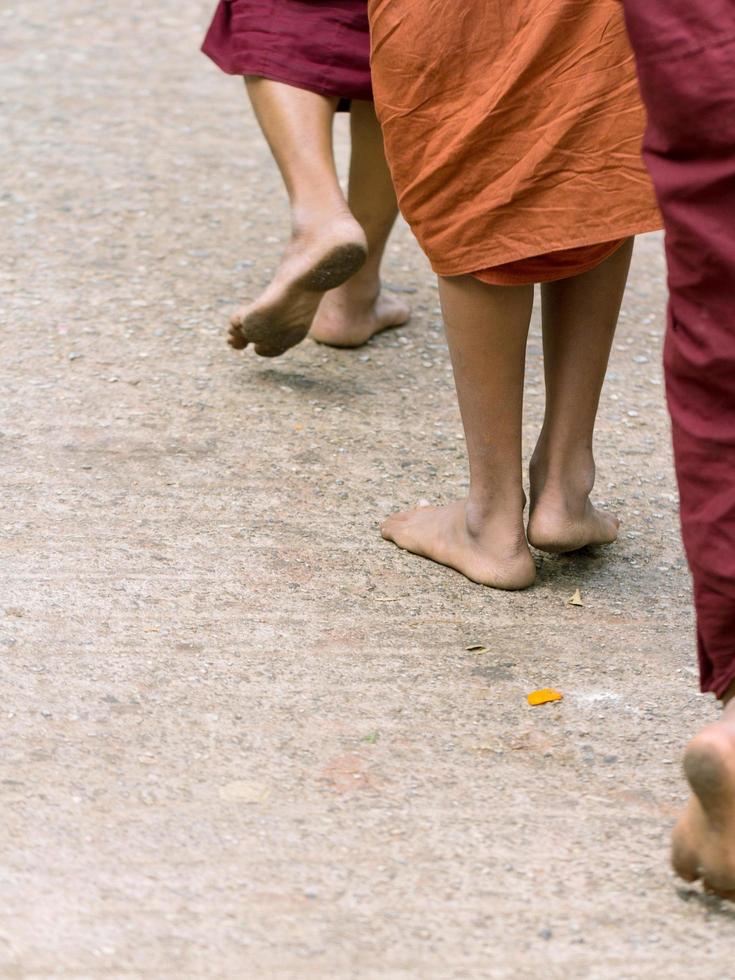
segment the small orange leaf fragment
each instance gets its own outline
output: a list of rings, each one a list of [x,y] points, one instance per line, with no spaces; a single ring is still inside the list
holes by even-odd
[[[529,704],[535,706],[563,700],[563,694],[557,690],[548,688],[534,691],[529,694],[527,698]]]

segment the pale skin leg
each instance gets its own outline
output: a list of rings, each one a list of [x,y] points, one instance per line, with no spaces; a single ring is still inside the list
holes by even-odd
[[[470,491],[468,500],[438,508],[423,508],[390,517],[382,526],[383,535],[403,548],[459,570],[470,579],[499,588],[523,588],[533,583],[536,571],[527,544],[523,523],[524,500],[521,467],[521,428],[525,351],[533,294],[532,286],[490,287],[469,276],[440,280],[440,290],[470,464]],[[532,476],[536,517],[543,517],[544,545],[559,551],[616,537],[617,522],[596,512],[589,503],[593,467],[591,449],[595,416],[629,264],[632,243],[628,243],[593,271],[545,288],[544,333],[549,365],[549,406]],[[573,537],[568,536],[571,513]],[[564,505],[559,511],[558,496]]]
[[[253,343],[257,354],[276,357],[305,338],[324,293],[341,285],[362,268],[368,258],[369,243],[360,221],[353,215],[339,185],[334,161],[332,129],[337,100],[262,78],[246,78],[247,88],[257,117],[283,178],[291,205],[292,235],[274,279],[255,303],[236,312],[231,319],[230,344],[238,350]],[[387,206],[396,206],[391,190]],[[381,202],[374,201],[378,211]]]
[[[632,237],[603,263],[585,274],[542,286],[544,365],[546,385],[546,410],[542,430],[531,461],[529,539],[532,545],[546,552],[569,552],[586,546],[611,543],[617,538],[619,521],[593,507],[590,500],[595,478],[593,438],[598,407],[629,268],[633,245]]]
[[[382,135],[373,104],[357,100],[352,103],[350,116],[352,147],[349,178],[348,203],[351,212],[365,231],[368,248],[367,260],[360,270],[341,286],[325,294],[317,312],[310,334],[318,342],[339,346],[352,347],[362,345],[379,331],[404,324],[409,319],[410,309],[402,300],[381,291],[380,268],[385,248],[398,213],[396,198],[384,151]]]
[[[722,697],[724,709],[720,720],[704,729],[689,743],[684,755],[684,768],[692,793],[691,797],[675,828],[672,843],[672,861],[675,871],[687,881],[701,880],[707,890],[735,901],[735,682]]]
[[[468,499],[442,507],[424,507],[388,518],[381,527],[383,536],[402,548],[458,570],[473,581],[497,588],[521,589],[533,584],[536,569],[526,541],[523,519],[525,500],[522,485],[521,429],[525,351],[533,299],[533,286],[494,287],[483,284],[471,276],[440,279],[440,293],[469,456],[470,484]]]

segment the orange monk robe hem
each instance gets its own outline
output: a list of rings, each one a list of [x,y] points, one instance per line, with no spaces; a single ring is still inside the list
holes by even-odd
[[[594,269],[619,250],[628,239],[622,239],[611,242],[605,242],[598,245],[555,252],[484,269],[473,272],[473,277],[489,285],[522,285],[553,282],[581,275]]]
[[[662,226],[662,217],[656,207],[648,222],[637,221],[615,238],[619,240],[617,245],[592,264],[582,263],[578,269],[562,272],[558,275],[534,277],[521,276],[515,279],[511,271],[506,282],[499,281],[503,276],[502,271],[498,277],[498,282],[490,283],[490,279],[482,279],[490,284],[525,284],[531,282],[540,282],[553,281],[574,276],[590,270],[610,256],[626,240],[631,237],[661,230]],[[487,264],[483,265],[483,257],[475,255],[470,268],[466,265],[457,267],[439,265],[430,259],[431,267],[435,274],[444,278],[471,275],[481,279],[484,272],[493,273],[495,269],[503,269],[514,264],[542,258],[537,253],[529,254],[527,248],[525,253],[499,263],[494,252]],[[562,247],[548,249],[545,255],[578,249],[592,249],[602,244],[600,235],[591,236],[593,240],[585,239],[566,244]],[[605,233],[607,242],[607,227]]]

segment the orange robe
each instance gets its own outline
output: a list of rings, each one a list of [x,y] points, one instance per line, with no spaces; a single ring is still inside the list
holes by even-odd
[[[661,220],[640,150],[645,118],[638,90],[634,63],[618,0],[368,0],[372,34],[373,89],[401,209],[437,273],[444,276],[477,273],[489,282],[500,265],[501,281],[537,281],[579,271],[567,251],[581,249],[575,258],[604,257],[603,243],[615,243],[634,234],[660,228]],[[558,253],[549,275],[537,259],[549,253]],[[534,258],[525,279],[513,274],[529,267],[509,265]]]

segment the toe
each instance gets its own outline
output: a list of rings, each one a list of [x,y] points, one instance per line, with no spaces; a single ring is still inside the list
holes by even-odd
[[[379,527],[383,538],[389,540],[391,539],[392,529],[395,523],[395,517],[390,517],[382,521]]]
[[[721,884],[712,882],[706,878],[703,881],[703,887],[706,892],[724,900],[731,901],[735,901],[735,887],[729,887],[733,884],[732,882],[723,887]]]
[[[228,342],[230,346],[237,350],[244,349],[247,345],[247,341],[242,334],[241,331],[231,326],[228,336]]]
[[[397,538],[400,535],[405,533],[410,517],[410,512],[403,512],[394,514],[385,519],[380,526],[380,530],[384,539],[398,543]]]
[[[611,544],[617,540],[620,522],[616,517],[598,511],[596,512],[597,520],[597,528],[595,528],[593,523],[590,528],[590,544]]]
[[[394,324],[398,326],[401,326],[407,323],[411,318],[411,309],[408,305],[400,304],[396,310],[392,319]]]
[[[700,876],[698,855],[691,845],[685,829],[681,821],[675,829],[672,839],[671,861],[673,869],[679,877],[688,882],[695,882]]]
[[[408,511],[406,512],[398,512],[389,516],[389,517],[385,519],[382,526],[386,527],[404,524],[411,519],[412,512]]]
[[[611,522],[607,528],[607,532],[604,536],[602,544],[612,544],[617,540],[619,531],[619,524],[616,522]]]

